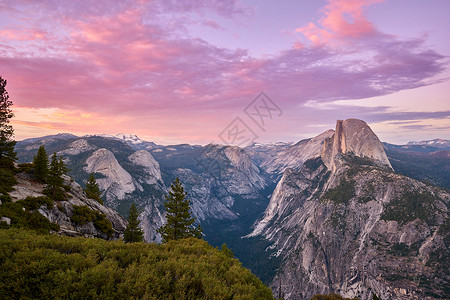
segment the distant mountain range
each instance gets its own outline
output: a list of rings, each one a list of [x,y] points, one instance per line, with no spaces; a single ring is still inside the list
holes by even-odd
[[[450,153],[447,140],[437,140],[401,145],[382,144],[366,123],[360,120],[350,119],[337,122],[336,129],[327,131],[313,138],[293,143],[254,144],[244,148],[212,144],[204,146],[184,144],[164,146],[142,140],[134,135],[95,135],[79,137],[69,134],[62,134],[19,141],[16,146],[20,163],[31,161],[40,145],[45,145],[48,153],[55,152],[63,156],[70,169],[70,175],[83,187],[90,172],[95,174],[106,205],[116,209],[125,217],[132,202],[142,210],[140,216],[147,241],[161,241],[156,229],[165,222],[163,205],[164,197],[173,180],[179,176],[191,200],[193,213],[204,228],[205,239],[216,247],[225,242],[242,262],[276,291],[282,290],[286,299],[309,299],[313,294],[337,292],[345,296],[371,300],[374,292],[382,299],[437,299],[450,297],[449,284],[449,240],[448,211],[450,196],[443,188],[450,188]]]

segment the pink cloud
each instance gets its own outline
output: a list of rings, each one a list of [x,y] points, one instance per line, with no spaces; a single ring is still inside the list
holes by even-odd
[[[363,15],[364,8],[378,1],[329,1],[318,24],[311,23],[297,31],[306,35],[315,44],[297,43],[292,48],[271,57],[251,58],[247,50],[222,48],[188,35],[182,22],[174,22],[166,16],[171,12],[184,16],[184,12],[194,12],[201,15],[208,11],[232,18],[246,12],[237,1],[122,1],[113,3],[100,1],[71,1],[63,5],[58,1],[41,1],[20,1],[15,9],[21,12],[32,11],[26,32],[43,32],[45,43],[37,42],[22,44],[18,38],[11,42],[11,37],[21,37],[22,29],[17,28],[0,37],[0,63],[2,76],[8,79],[8,87],[17,106],[36,108],[57,108],[66,112],[68,117],[28,124],[53,129],[57,126],[64,129],[90,132],[111,126],[123,128],[132,126],[152,130],[152,134],[189,137],[205,135],[218,132],[262,90],[274,97],[283,108],[294,113],[304,109],[304,104],[311,100],[325,102],[340,99],[359,99],[387,94],[424,85],[424,81],[443,71],[442,55],[424,47],[424,39],[401,40],[378,31]],[[326,44],[332,40],[347,41],[344,45]],[[96,114],[88,120],[80,116],[86,112]],[[46,15],[53,23],[40,22]],[[210,128],[205,129],[205,124],[215,124]],[[47,30],[51,25],[58,30]],[[65,118],[68,124],[62,126]]]
[[[376,30],[373,24],[366,19],[363,12],[364,8],[371,5],[382,2],[384,0],[329,0],[329,4],[324,9],[324,15],[317,24],[311,22],[305,27],[297,28],[296,31],[303,34],[311,41],[316,44],[326,43],[333,39],[354,38],[359,38],[374,33]]]

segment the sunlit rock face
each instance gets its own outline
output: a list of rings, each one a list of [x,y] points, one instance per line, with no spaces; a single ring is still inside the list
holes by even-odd
[[[379,164],[386,166],[392,169],[391,165],[387,157],[382,144],[376,135],[364,121],[356,119],[348,119],[343,121],[339,120],[337,121],[335,133],[324,141],[321,156],[326,166],[332,170],[335,166],[334,158],[339,154],[352,154],[359,157],[368,158],[373,160]]]
[[[136,189],[131,176],[126,170],[124,170],[115,157],[113,153],[109,150],[103,148],[94,152],[86,161],[87,166],[83,169],[88,173],[100,173],[106,177],[97,180],[101,190],[103,190],[108,200],[112,199],[117,200],[123,199],[126,193],[131,193]]]

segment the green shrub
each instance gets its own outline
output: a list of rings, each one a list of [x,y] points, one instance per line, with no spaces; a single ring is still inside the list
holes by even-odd
[[[28,210],[35,210],[39,209],[42,205],[46,205],[47,208],[51,208],[54,204],[54,201],[50,198],[45,196],[42,196],[38,197],[27,197],[23,200],[20,200],[16,202],[21,205]]]
[[[78,225],[83,225],[87,223],[92,222],[96,228],[109,236],[114,232],[112,228],[111,222],[107,219],[105,215],[97,211],[92,210],[88,206],[84,205],[85,206],[74,206],[73,211],[73,216],[71,217],[71,221]]]
[[[114,232],[113,228],[112,230],[112,225],[110,221],[106,217],[104,214],[97,212],[96,211],[96,216],[94,221],[94,225],[96,228],[109,236],[111,236]]]
[[[241,266],[240,262],[212,247],[204,241],[192,238],[169,242],[164,245],[141,243],[124,243],[120,241],[107,241],[100,239],[70,238],[53,235],[39,235],[23,230],[0,230],[0,294],[6,299],[34,298],[53,299],[71,298],[76,299],[254,299],[273,299],[270,289],[262,284],[260,280],[249,271]]]
[[[71,217],[71,221],[78,225],[83,225],[89,222],[93,222],[95,218],[95,214],[93,210],[91,210],[88,206],[84,205],[82,206],[74,206],[73,209],[73,216]]]
[[[13,203],[3,203],[0,207],[0,217],[7,217],[11,219],[11,227],[26,228],[36,230],[47,233],[51,231],[59,231],[60,228],[59,225],[51,222],[46,218],[38,212],[25,209],[23,205],[26,201],[24,200]]]

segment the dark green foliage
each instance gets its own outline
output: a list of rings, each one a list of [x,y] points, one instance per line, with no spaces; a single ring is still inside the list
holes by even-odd
[[[49,235],[39,235],[21,230],[0,230],[0,294],[7,299],[35,298],[54,299],[201,299],[273,299],[270,289],[266,287],[248,270],[243,268],[238,260],[230,258],[201,240],[193,238],[169,242],[163,245],[140,243],[124,243],[120,241],[106,241],[99,239],[74,238]]]
[[[13,190],[13,186],[18,183],[16,179],[15,179],[13,171],[12,171],[8,169],[1,169],[0,167],[0,194],[8,195],[9,192]]]
[[[12,197],[11,199],[10,195],[6,194],[1,194],[0,197],[1,204],[2,203],[12,202]]]
[[[40,208],[40,207],[44,205],[48,208],[50,208],[54,205],[54,201],[50,198],[45,196],[41,196],[39,197],[27,197],[23,200],[17,201],[17,203],[21,205],[28,210],[36,210]]]
[[[341,204],[346,204],[351,199],[355,196],[355,182],[352,180],[348,181],[343,178],[342,178],[339,184],[339,185],[334,188],[327,191],[322,198],[322,199],[326,199],[330,200],[335,203]]]
[[[320,295],[322,294],[316,295],[315,295],[310,299],[313,300],[358,300],[358,298],[344,298],[341,296],[337,294],[331,293],[332,294],[324,295]]]
[[[68,171],[67,167],[63,161],[61,157],[59,157],[54,153],[51,160],[47,178],[47,186],[44,192],[48,196],[57,201],[61,201],[66,199],[66,195],[64,189],[64,179],[61,177]]]
[[[128,225],[124,233],[124,241],[127,242],[142,242],[143,240],[143,232],[141,228],[140,227],[140,220],[138,220],[138,215],[139,215],[136,207],[134,203],[133,203],[130,208],[128,220]]]
[[[372,300],[380,300],[378,296],[374,293],[373,292]]]
[[[96,228],[109,236],[111,236],[114,232],[112,228],[111,222],[107,219],[105,215],[97,211],[92,210],[88,206],[85,205],[81,206],[73,206],[73,214],[71,218],[71,221],[78,225],[83,225],[87,223],[92,222]]]
[[[10,119],[14,117],[11,107],[13,104],[9,97],[6,87],[7,81],[0,76],[0,168],[14,170],[14,163],[17,159],[17,155],[14,149],[16,142],[12,140],[14,133],[13,127],[9,125]]]
[[[166,195],[166,200],[164,204],[167,212],[166,218],[168,222],[157,230],[161,235],[164,242],[192,237],[202,238],[202,231],[200,227],[201,226],[193,227],[196,218],[191,216],[190,207],[190,201],[186,197],[187,194],[185,193],[181,183],[177,177],[171,187],[171,191],[169,191],[169,195]]]
[[[90,173],[90,175],[88,180],[86,183],[86,187],[84,190],[86,193],[87,197],[95,200],[101,204],[103,205],[103,201],[100,196],[101,196],[101,194],[98,183],[97,183],[93,173]]]
[[[34,164],[32,163],[21,163],[19,164],[18,165],[18,173],[25,173],[32,174],[30,173],[34,172]]]
[[[433,214],[434,206],[434,202],[439,199],[427,192],[407,191],[384,206],[384,213],[380,216],[382,220],[393,221],[397,221],[401,225],[405,224],[416,219],[420,219],[430,225],[434,225],[434,218]]]
[[[48,233],[50,231],[59,231],[59,225],[51,222],[41,214],[35,210],[43,205],[51,206],[52,204],[51,199],[44,197],[27,197],[26,199],[22,200],[12,203],[13,202],[3,203],[0,207],[0,217],[7,217],[11,219],[11,227],[26,228],[36,230],[44,233]]]
[[[93,222],[95,218],[95,214],[94,211],[84,204],[83,206],[74,206],[73,209],[73,214],[71,218],[71,221],[78,225],[83,225],[89,222]]]
[[[323,162],[321,158],[319,157],[315,158],[313,158],[308,160],[304,162],[304,166],[312,171],[316,170],[321,166],[323,165]]]
[[[221,247],[220,251],[228,257],[233,258],[234,256],[234,254],[231,249],[228,248],[225,243],[221,246]]]
[[[376,199],[375,198],[375,188],[372,183],[367,183],[369,184],[366,184],[361,193],[358,197],[358,202],[362,203],[366,203]]]
[[[41,145],[39,148],[37,153],[33,160],[34,168],[34,176],[36,180],[42,183],[46,183],[48,174],[49,174],[49,165],[48,156],[46,151],[44,145]]]

